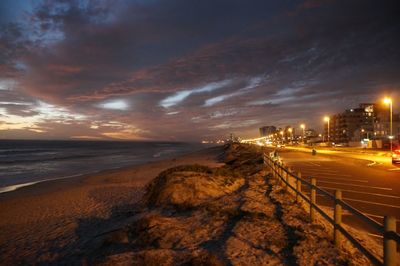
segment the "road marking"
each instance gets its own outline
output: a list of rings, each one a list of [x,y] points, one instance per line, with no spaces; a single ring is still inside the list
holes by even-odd
[[[316,168],[310,168],[307,166],[305,167],[299,166],[299,169],[303,169],[307,171],[325,172],[330,173],[336,173],[339,172],[334,170],[328,169],[323,169],[322,167]]]
[[[332,177],[318,176],[318,178],[329,179],[337,180],[352,181],[357,182],[368,183],[368,181],[366,180],[353,179],[345,178],[338,178]]]
[[[392,169],[388,169],[388,171],[400,171],[400,168],[390,168]]]
[[[305,170],[305,172],[310,172],[322,174],[331,175],[337,175],[350,177],[353,175],[341,173],[335,172],[326,171],[310,170]]]
[[[363,212],[361,212],[365,215],[370,216],[382,219],[384,219],[384,216],[380,215],[377,215]],[[400,221],[400,219],[396,219],[396,222],[399,223]]]
[[[309,162],[307,163],[315,166],[319,167],[322,166],[318,164],[313,162]]]
[[[362,212],[364,215],[377,218],[382,219],[385,217],[381,215],[377,215],[368,213]]]
[[[374,161],[371,163],[367,164],[367,166],[372,166],[376,164],[376,162]]]
[[[339,171],[324,169],[320,169],[322,168],[316,169],[313,168],[309,169],[311,168],[297,167],[300,169],[304,171],[311,171],[320,172],[333,174],[337,174],[338,172]]]
[[[335,172],[337,173],[331,172],[318,171],[310,170],[306,170],[302,169],[304,170],[300,172],[307,174],[306,173],[322,175],[337,176],[347,177],[351,177],[354,175],[346,174],[339,173]]]
[[[400,209],[400,206],[387,204],[374,202],[361,200],[348,198],[343,197],[344,200],[353,201],[364,203],[376,205],[388,207]]]
[[[342,171],[337,171],[325,169],[303,169],[303,171],[307,171],[312,172],[321,173],[329,175],[339,175],[348,176],[352,176],[351,174],[340,172]]]
[[[340,189],[341,191],[354,193],[365,194],[377,196],[384,197],[400,199],[400,197],[392,195],[388,195],[376,193],[372,193],[368,192],[357,191],[345,189]],[[333,190],[337,190],[337,188],[328,187],[322,186],[320,186],[320,188]]]
[[[383,238],[383,236],[381,235],[374,234],[370,233],[366,233],[370,236],[371,236],[379,238]]]
[[[392,189],[393,188],[378,187],[368,186],[352,184],[347,183],[335,182],[319,180],[316,182],[321,183],[326,183],[342,185],[349,186],[361,187],[366,188],[370,188],[383,190],[387,190],[391,191]]]

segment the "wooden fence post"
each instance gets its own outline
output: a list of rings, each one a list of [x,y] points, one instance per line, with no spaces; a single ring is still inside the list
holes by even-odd
[[[291,167],[288,167],[287,171],[288,169],[288,172],[286,174],[286,181],[287,183],[286,187],[286,191],[288,192],[290,191],[289,187],[290,181],[290,176],[292,171]]]
[[[275,162],[273,161],[271,161],[271,165],[272,175],[274,179],[275,177]]]
[[[277,175],[278,173],[277,177],[279,182],[280,185],[281,183],[282,182],[280,176],[281,178],[282,173],[281,166],[282,162],[278,162],[278,166],[277,171],[278,169]]]
[[[316,190],[315,188],[316,184],[316,180],[315,178],[311,178],[311,182],[312,188],[311,186],[310,203],[310,219],[312,223],[315,221],[315,210],[313,206],[315,203],[316,205]]]
[[[284,185],[285,192],[288,192],[288,186],[287,182],[288,178],[288,173],[284,170],[285,166],[286,165],[282,164],[282,173],[283,173],[282,177],[285,182],[284,183],[283,181]]]
[[[300,203],[301,197],[300,195],[301,191],[301,172],[298,172],[298,179],[296,179],[296,202],[299,203]]]
[[[341,237],[339,229],[340,224],[341,226],[342,218],[342,207],[339,202],[342,198],[342,193],[340,190],[336,190],[335,193],[334,212],[334,245],[337,247],[341,246],[340,245]]]
[[[387,266],[395,266],[396,264],[396,241],[393,239],[389,239],[388,234],[391,231],[396,232],[396,218],[393,216],[385,216],[384,219],[384,265]]]
[[[280,181],[280,177],[279,179],[280,173],[280,162],[277,162],[277,163],[276,167],[277,165],[276,171],[277,169],[276,174],[277,172],[277,177],[278,181]]]

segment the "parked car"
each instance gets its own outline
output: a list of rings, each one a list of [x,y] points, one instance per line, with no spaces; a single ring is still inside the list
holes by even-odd
[[[395,163],[399,163],[400,161],[400,149],[397,149],[393,151],[392,156],[392,161],[393,165]]]

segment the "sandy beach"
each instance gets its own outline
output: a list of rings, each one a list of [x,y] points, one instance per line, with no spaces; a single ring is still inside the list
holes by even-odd
[[[200,164],[212,167],[220,166],[218,158],[222,151],[222,147],[214,147],[175,158],[122,169],[103,171],[97,174],[40,183],[11,192],[0,194],[0,259],[3,265],[37,264],[60,260],[72,253],[76,253],[83,249],[86,241],[108,230],[112,227],[118,227],[130,211],[134,211],[135,205],[144,193],[143,187],[162,171],[171,167],[184,164]]]

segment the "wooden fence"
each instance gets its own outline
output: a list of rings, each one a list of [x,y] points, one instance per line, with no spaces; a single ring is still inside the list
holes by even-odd
[[[397,246],[400,242],[400,236],[396,231],[396,219],[392,216],[385,216],[383,225],[368,217],[342,200],[342,194],[340,190],[336,190],[334,195],[316,186],[316,178],[311,178],[311,183],[301,178],[301,173],[295,174],[283,165],[283,163],[264,153],[264,163],[270,170],[273,176],[281,182],[287,191],[291,190],[296,196],[296,200],[299,204],[302,198],[308,204],[311,222],[315,222],[315,217],[316,211],[327,221],[333,226],[333,238],[335,246],[339,247],[343,235],[346,238],[363,254],[375,265],[395,266],[397,258]],[[378,232],[383,235],[383,261],[364,246],[349,232],[342,226],[342,209],[345,209]],[[316,192],[333,201],[334,214],[332,218],[317,205],[316,196]],[[302,184],[310,189],[310,196],[305,195],[302,191]]]

